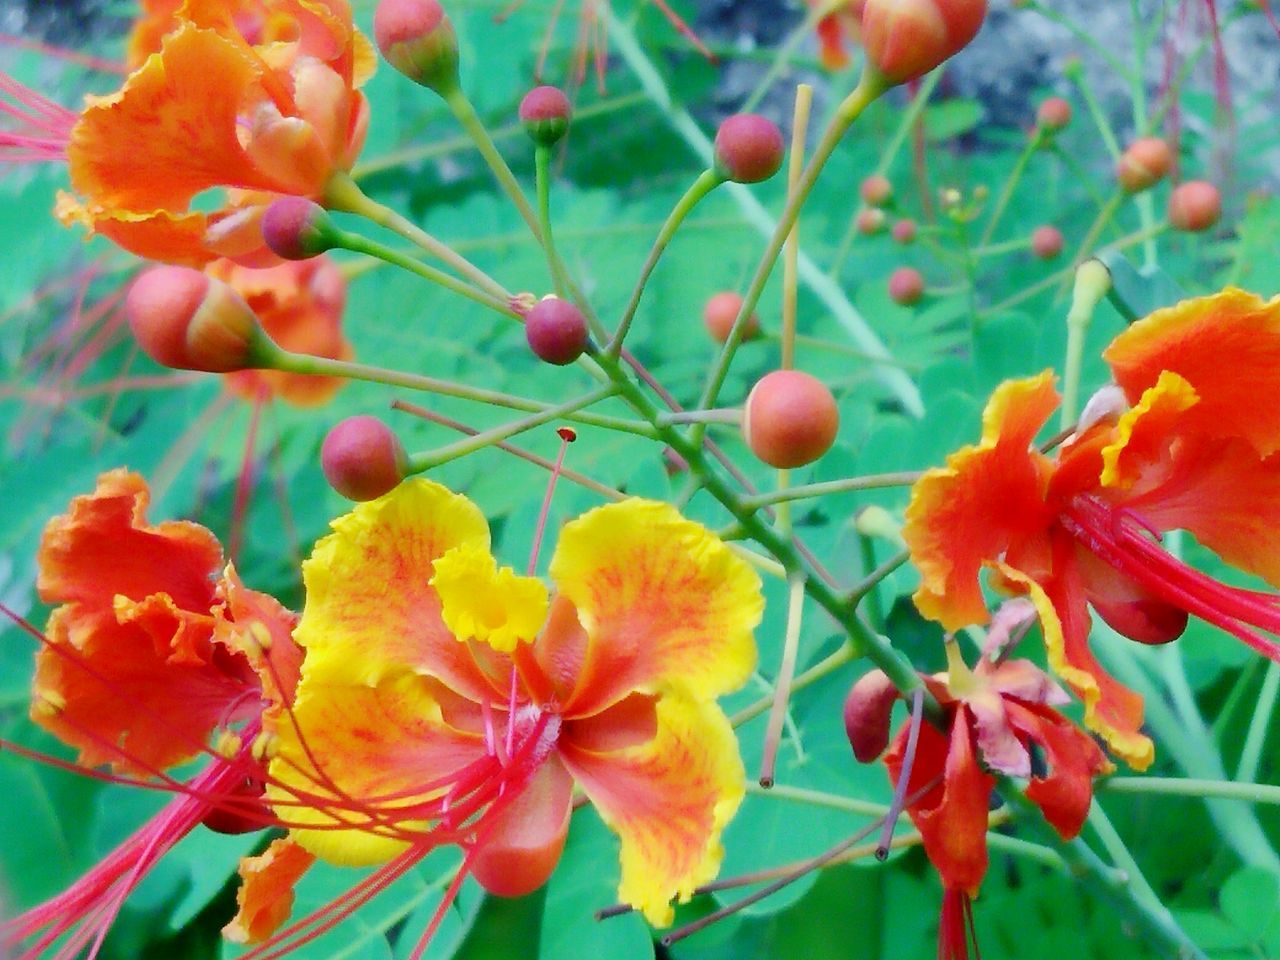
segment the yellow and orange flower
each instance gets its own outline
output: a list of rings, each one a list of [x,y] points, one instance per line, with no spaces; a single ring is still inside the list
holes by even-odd
[[[756,661],[752,632],[763,610],[758,577],[713,535],[664,504],[633,500],[593,510],[565,526],[549,570],[557,592],[551,597],[540,580],[496,567],[484,518],[470,500],[419,478],[339,519],[303,567],[308,601],[296,637],[307,653],[292,726],[284,723],[270,773],[281,786],[332,799],[292,812],[291,840],[328,862],[358,865],[405,859],[442,843],[459,843],[467,852],[466,869],[492,892],[511,896],[535,889],[551,874],[565,841],[575,781],[622,840],[620,897],[658,924],[670,923],[672,897],[686,899],[719,869],[721,831],[744,795],[744,772],[732,729],[714,699],[746,682]]]
[[[146,10],[131,41],[131,57],[145,56],[117,94],[91,100],[72,130],[67,153],[74,196],[62,195],[57,209],[64,222],[79,222],[136,254],[153,259],[198,266],[220,256],[262,265],[276,260],[263,246],[257,223],[265,203],[283,194],[321,198],[330,179],[350,169],[363,143],[370,110],[357,88],[371,73],[375,61],[369,43],[354,28],[347,0],[186,0],[175,12],[163,1]],[[216,187],[227,187],[226,203],[213,213],[190,209],[196,196]]]
[[[914,487],[903,533],[923,580],[914,598],[921,612],[952,630],[988,619],[978,574],[986,568],[1000,589],[1029,596],[1039,611],[1051,666],[1084,700],[1086,723],[1132,766],[1145,769],[1154,755],[1150,740],[1141,733],[1142,699],[1106,674],[1088,647],[1089,605],[1120,634],[1145,643],[1165,643],[1182,634],[1189,613],[1211,622],[1273,659],[1280,659],[1280,645],[1257,631],[1280,635],[1280,605],[1269,595],[1224,586],[1185,565],[1159,547],[1161,532],[1183,528],[1234,566],[1280,586],[1280,412],[1257,401],[1280,383],[1280,299],[1267,302],[1241,290],[1230,289],[1155,312],[1118,336],[1103,354],[1115,376],[1114,403],[1088,416],[1051,459],[1032,444],[1058,403],[1051,373],[1001,384],[987,405],[981,442],[950,455],[946,467],[929,471]]]

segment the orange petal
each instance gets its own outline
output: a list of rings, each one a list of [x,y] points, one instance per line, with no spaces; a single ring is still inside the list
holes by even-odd
[[[1030,445],[1059,402],[1050,370],[1036,377],[1002,383],[993,395],[984,411],[982,440],[975,446],[967,446],[949,456],[946,467],[930,470],[914,485],[902,533],[922,578],[914,599],[923,616],[939,621],[948,631],[988,620],[988,614],[978,575],[984,563],[998,559],[1015,539],[1033,537],[1048,527],[1052,519],[1043,501],[1050,462]]]
[[[194,212],[174,214],[163,210],[135,213],[116,209],[108,210],[94,204],[83,204],[66,192],[59,192],[55,212],[59,220],[66,226],[78,224],[90,232],[102,234],[124,249],[144,258],[199,268],[216,256],[206,244],[211,218],[202,213]]]
[[[646,741],[634,744],[634,735],[643,725],[637,721],[634,700],[618,715],[621,749],[595,749],[605,745],[598,723],[575,732],[576,721],[565,722],[557,749],[561,759],[596,807],[602,818],[621,838],[619,899],[640,910],[657,927],[672,923],[671,898],[687,901],[696,887],[714,878],[721,861],[720,834],[743,798],[745,774],[732,728],[718,707],[673,691],[660,696],[653,705],[654,735]]]
[[[815,27],[819,42],[821,62],[824,68],[835,71],[846,67],[850,61],[846,46],[846,40],[841,20],[837,15],[831,14],[820,19]]]
[[[576,687],[562,707],[566,717],[589,715],[637,690],[651,692],[666,684],[678,684],[695,697],[706,700],[742,686],[754,668],[756,655],[752,631],[762,615],[763,603],[758,576],[707,529],[682,517],[671,505],[648,501],[631,500],[594,509],[565,526],[549,569],[560,593],[573,603],[589,641]]]
[[[261,855],[242,858],[239,867],[241,885],[237,893],[237,914],[221,931],[229,942],[245,944],[259,943],[267,939],[289,918],[294,902],[294,887],[316,858],[289,837],[274,839]]]
[[[392,859],[413,841],[422,842],[430,824],[420,811],[415,817],[413,807],[438,798],[445,791],[430,784],[453,776],[485,755],[484,737],[449,726],[442,712],[436,681],[402,671],[367,685],[330,685],[315,682],[309,671],[301,683],[293,712],[279,719],[277,748],[270,766],[272,781],[265,796],[282,821],[290,825],[294,839],[312,853],[334,864],[365,865]]]
[[[470,865],[470,873],[489,893],[510,897],[526,895],[541,887],[549,878],[560,858],[566,840],[571,810],[573,780],[555,754],[542,763],[517,798],[481,826],[475,854]]]
[[[1249,441],[1262,457],[1280,450],[1280,406],[1258,402],[1258,398],[1280,392],[1280,298],[1269,301],[1232,287],[1217,294],[1189,300],[1156,312],[1130,326],[1103,352],[1117,381],[1133,404],[1158,381],[1162,371],[1172,371],[1187,381],[1200,399],[1191,417],[1205,432],[1223,437],[1240,437]]]
[[[299,680],[304,651],[293,641],[292,632],[298,621],[297,615],[285,608],[272,597],[245,587],[234,567],[228,564],[219,589],[226,602],[215,610],[215,640],[244,657],[257,676],[266,705],[263,710],[263,721],[269,730],[285,705],[292,703]]]
[[[1022,705],[1009,700],[1007,707],[1010,720],[1014,727],[1041,746],[1048,771],[1045,775],[1033,777],[1026,791],[1028,797],[1040,807],[1046,819],[1064,839],[1071,839],[1078,834],[1088,813],[1092,799],[1093,777],[1111,772],[1112,767],[1093,739],[1055,711],[1043,706]]]

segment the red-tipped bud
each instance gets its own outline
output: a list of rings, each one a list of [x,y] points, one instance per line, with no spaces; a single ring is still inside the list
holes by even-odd
[[[585,350],[589,343],[589,332],[584,315],[576,305],[556,297],[546,297],[533,306],[525,317],[525,332],[528,343],[534,354],[544,361],[556,365],[566,365],[576,360]]]
[[[376,417],[359,415],[342,420],[330,430],[322,443],[321,464],[324,475],[332,487],[343,496],[354,501],[374,500],[395,488],[407,474],[408,464],[406,453],[398,437]]]
[[[904,306],[910,306],[919,302],[923,297],[925,290],[925,282],[921,273],[916,269],[909,267],[901,267],[894,270],[888,281],[888,289],[890,297],[897,303]]]
[[[872,670],[859,679],[850,689],[844,704],[844,721],[847,735],[855,756],[861,763],[869,763],[877,759],[885,750],[889,742],[892,707],[899,694],[885,673],[879,670]]]
[[[1124,190],[1131,193],[1141,192],[1149,188],[1165,177],[1171,169],[1173,160],[1172,152],[1167,142],[1159,138],[1147,137],[1136,140],[1125,150],[1117,164],[1117,179]]]
[[[216,372],[228,372],[270,365],[271,355],[277,349],[264,332],[256,315],[231,287],[196,270],[184,267],[164,266],[147,270],[135,280],[127,295],[125,308],[132,333],[143,351],[158,363],[174,368]]]
[[[781,166],[785,150],[784,140],[781,132],[773,122],[757,114],[737,114],[726,119],[720,126],[715,138],[714,147],[716,171],[726,179],[740,183],[756,183],[772,177]]]
[[[530,90],[523,98],[518,109],[518,115],[528,134],[535,143],[542,146],[552,146],[562,138],[568,129],[571,113],[571,104],[564,92],[555,86],[543,85]]]
[[[803,466],[823,456],[833,445],[839,425],[838,409],[831,391],[820,381],[807,373],[791,370],[777,370],[767,374],[757,382],[746,400],[742,430],[748,447],[763,463],[782,469]]]
[[[1064,245],[1064,239],[1061,233],[1057,228],[1050,225],[1045,225],[1037,228],[1033,231],[1031,239],[1031,248],[1034,255],[1038,258],[1046,260],[1055,258],[1061,253]]]
[[[884,211],[878,208],[867,208],[859,211],[855,218],[855,229],[864,236],[874,235],[882,230],[887,222]]]
[[[437,0],[380,0],[374,14],[374,33],[377,44],[385,59],[398,71],[415,82],[443,95],[455,89],[458,83],[458,51],[456,35],[452,23]]]
[[[1179,230],[1197,232],[1210,228],[1221,218],[1222,202],[1221,194],[1217,187],[1205,181],[1186,181],[1171,192],[1168,202],[1167,215],[1171,226]]]
[[[861,31],[868,62],[891,85],[900,84],[923,76],[957,53],[972,40],[982,25],[987,9],[986,0],[866,0],[861,19]]]
[[[888,178],[880,174],[868,175],[861,183],[859,189],[861,200],[869,206],[878,207],[884,206],[891,200],[893,193],[893,188]]]
[[[1042,102],[1037,111],[1037,123],[1039,127],[1045,130],[1054,132],[1062,130],[1068,126],[1072,117],[1072,109],[1070,103],[1061,97],[1051,97]]]
[[[332,248],[329,234],[330,220],[326,211],[316,203],[303,197],[283,197],[273,202],[267,207],[261,222],[262,236],[267,247],[278,256],[287,260],[303,260],[311,258]]]
[[[712,338],[721,345],[727,341],[734,322],[743,305],[743,299],[738,293],[731,291],[724,291],[709,298],[704,307],[703,316],[705,327]],[[755,338],[760,333],[760,323],[757,315],[753,312],[745,322],[742,339],[747,340]]]
[[[912,219],[900,219],[893,225],[891,233],[894,240],[900,244],[907,245],[913,243],[917,235],[917,225]]]

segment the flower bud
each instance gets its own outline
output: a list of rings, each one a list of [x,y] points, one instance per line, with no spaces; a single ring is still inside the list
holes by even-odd
[[[869,206],[882,207],[891,200],[893,192],[892,186],[888,178],[880,174],[873,174],[863,179],[860,185],[860,196],[863,202]]]
[[[846,698],[843,712],[846,732],[855,756],[861,763],[869,763],[880,757],[889,743],[892,705],[898,696],[898,692],[885,673],[879,670],[872,670],[859,679],[851,688]]]
[[[133,335],[144,352],[158,363],[168,367],[213,372],[228,372],[257,367],[269,367],[278,349],[263,330],[256,315],[239,295],[226,284],[189,267],[163,266],[147,270],[133,282],[126,299],[125,310]]]
[[[1171,168],[1173,159],[1171,150],[1167,142],[1159,138],[1147,137],[1136,140],[1125,150],[1117,164],[1116,172],[1119,183],[1126,192],[1135,193],[1146,190],[1165,177]]]
[[[855,218],[855,228],[859,234],[866,236],[874,235],[884,228],[886,221],[884,211],[878,208],[870,207],[859,211]]]
[[[1072,109],[1070,103],[1061,97],[1052,97],[1043,101],[1040,105],[1037,112],[1037,125],[1044,130],[1054,132],[1060,131],[1068,126],[1072,117]]]
[[[909,267],[901,267],[893,271],[888,282],[889,295],[894,302],[904,306],[910,306],[919,302],[923,297],[925,290],[925,282],[921,273],[916,269]]]
[[[341,421],[330,430],[322,443],[321,464],[324,475],[332,487],[343,496],[355,501],[373,500],[395,488],[408,473],[408,460],[404,448],[397,436],[377,418],[359,414]]]
[[[709,298],[704,307],[703,316],[705,327],[712,338],[721,345],[727,341],[734,322],[743,305],[743,299],[738,293],[731,291],[724,291]],[[760,332],[760,323],[757,315],[753,312],[745,322],[742,339],[749,340],[758,336]]]
[[[1205,181],[1186,181],[1171,192],[1168,202],[1167,215],[1170,223],[1175,229],[1193,232],[1203,231],[1214,225],[1220,219],[1222,211],[1222,197],[1217,187]]]
[[[1050,225],[1045,225],[1035,229],[1032,234],[1031,241],[1031,248],[1033,253],[1037,258],[1046,260],[1055,258],[1061,253],[1064,243],[1063,236],[1057,228]]]
[[[792,370],[777,370],[767,374],[756,383],[746,401],[742,430],[748,447],[764,463],[781,469],[803,466],[823,456],[833,445],[839,425],[838,408],[830,390],[820,381],[808,374]]]
[[[556,297],[546,297],[532,307],[525,318],[525,332],[527,341],[534,354],[547,363],[560,366],[572,363],[582,354],[589,344],[589,333],[585,317],[576,305]]]
[[[437,0],[380,0],[374,15],[374,33],[377,44],[385,59],[398,71],[415,82],[444,95],[456,89],[459,77],[457,39],[452,23]]]
[[[908,245],[914,242],[917,234],[917,225],[912,219],[899,219],[892,227],[891,234],[894,240],[901,245]]]
[[[554,86],[544,85],[530,90],[519,104],[518,115],[530,138],[538,145],[548,147],[558,142],[567,132],[571,115],[571,105],[563,91]]]
[[[773,122],[757,114],[737,114],[726,119],[720,126],[714,141],[715,165],[717,172],[726,179],[740,183],[756,183],[772,177],[781,166],[785,150],[782,133]]]
[[[890,85],[897,85],[923,76],[957,53],[971,41],[981,27],[987,8],[986,0],[866,0],[861,19],[861,31],[868,62]]]
[[[261,226],[263,239],[269,249],[281,258],[288,260],[305,260],[331,249],[333,245],[329,237],[330,220],[326,211],[316,203],[303,197],[283,197],[271,203],[263,215]]]

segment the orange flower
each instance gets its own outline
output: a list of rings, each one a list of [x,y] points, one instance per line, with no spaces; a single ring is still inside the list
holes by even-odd
[[[575,781],[622,839],[620,896],[658,925],[671,922],[671,897],[684,899],[716,873],[721,856],[719,834],[744,796],[744,774],[733,732],[714,698],[744,683],[756,660],[751,635],[763,605],[756,574],[711,534],[664,504],[633,500],[596,509],[565,526],[549,571],[559,591],[552,599],[540,580],[496,567],[484,518],[470,501],[426,480],[411,480],[340,518],[303,567],[308,601],[296,638],[308,650],[292,725],[283,723],[271,775],[283,787],[332,798],[295,812],[291,840],[323,859],[344,865],[387,863],[375,877],[405,869],[439,843],[458,843],[467,851],[464,869],[493,893],[518,896],[544,884],[559,858],[567,830]]]
[[[845,0],[818,20],[816,28],[822,65],[829,70],[841,69],[849,65],[848,45],[860,43],[861,34],[860,21],[865,0]],[[831,8],[833,4],[819,0],[806,0],[808,6],[816,8]]]
[[[248,304],[272,340],[286,350],[322,357],[347,360],[352,356],[352,348],[343,335],[341,326],[346,298],[346,280],[337,265],[325,255],[301,261],[288,261],[267,269],[244,268],[228,260],[218,260],[206,267],[207,274],[228,284]],[[271,370],[246,370],[225,374],[222,382],[232,393],[253,401],[264,396],[277,397],[298,407],[325,404],[345,382],[339,378],[296,374]]]
[[[368,120],[368,103],[356,89],[371,72],[374,60],[368,42],[353,28],[347,0],[266,0],[228,4],[219,0],[185,0],[156,51],[145,58],[115,95],[91,100],[72,131],[68,154],[72,187],[81,199],[61,195],[57,211],[64,222],[78,222],[147,258],[199,266],[221,255],[248,263],[276,262],[263,246],[257,223],[265,203],[280,195],[321,197],[332,177],[350,169],[362,145]],[[213,187],[228,187],[227,202],[213,214],[190,209],[192,199]],[[158,28],[147,18],[133,39],[135,53],[152,44]],[[164,22],[165,4],[153,11]]]
[[[945,468],[930,470],[914,487],[903,533],[923,580],[914,600],[922,612],[952,630],[988,619],[978,573],[991,570],[997,587],[1031,597],[1040,615],[1051,666],[1084,700],[1086,724],[1101,733],[1114,751],[1138,769],[1150,764],[1154,748],[1141,731],[1142,699],[1107,675],[1088,648],[1089,605],[1120,634],[1145,643],[1166,643],[1182,634],[1189,612],[1216,625],[1273,659],[1280,658],[1280,645],[1257,632],[1280,633],[1280,610],[1274,596],[1224,586],[1187,566],[1159,547],[1159,533],[1181,527],[1237,567],[1280,585],[1280,411],[1256,401],[1280,381],[1280,303],[1230,289],[1155,312],[1117,337],[1104,353],[1118,385],[1099,394],[1073,436],[1050,458],[1035,449],[1032,442],[1059,402],[1050,374],[1001,384],[986,407],[982,442],[951,454]]]

